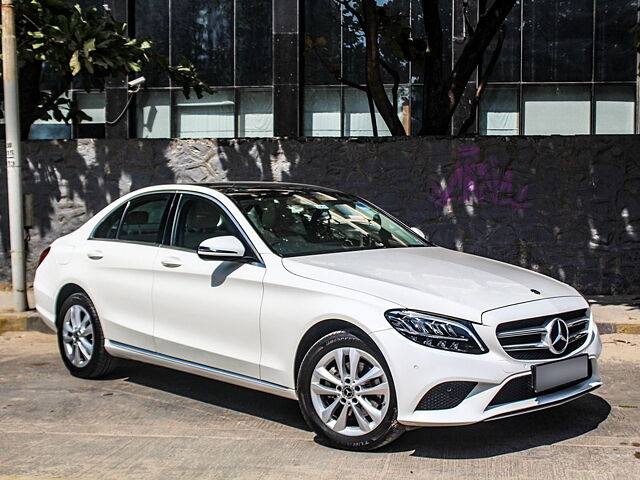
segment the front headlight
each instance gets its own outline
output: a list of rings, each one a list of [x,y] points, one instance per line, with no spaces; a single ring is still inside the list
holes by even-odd
[[[385,317],[396,330],[406,337],[415,342],[432,348],[463,353],[480,354],[487,352],[487,348],[476,333],[471,323],[464,320],[441,317],[433,314],[407,310],[390,310],[385,313]]]

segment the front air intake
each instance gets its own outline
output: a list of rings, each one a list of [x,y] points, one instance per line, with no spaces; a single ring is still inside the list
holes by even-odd
[[[473,390],[477,384],[476,382],[457,381],[441,383],[432,388],[426,393],[418,404],[415,410],[442,410],[454,408],[460,404],[469,394]]]

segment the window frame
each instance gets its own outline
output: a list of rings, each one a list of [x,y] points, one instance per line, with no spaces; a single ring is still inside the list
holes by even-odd
[[[103,216],[93,229],[88,239],[89,240],[124,243],[147,246],[158,247],[162,245],[166,237],[166,230],[176,196],[176,191],[172,190],[163,190],[159,191],[149,192],[131,198],[125,202],[120,203]],[[167,204],[165,206],[160,224],[159,235],[160,233],[160,242],[151,243],[132,240],[125,240],[119,238],[123,221],[127,214],[132,203],[149,196],[158,195],[161,194],[168,194]],[[110,239],[95,237],[95,234],[98,229],[110,216],[113,213],[124,205],[125,207],[120,217],[115,237]]]

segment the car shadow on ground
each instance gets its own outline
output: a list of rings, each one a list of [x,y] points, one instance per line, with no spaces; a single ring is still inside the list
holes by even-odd
[[[484,458],[507,454],[556,443],[578,437],[596,429],[608,416],[611,410],[609,403],[598,395],[589,394],[566,404],[527,414],[499,420],[458,427],[438,427],[424,428],[408,432],[397,441],[380,450],[390,452],[414,451],[413,456],[444,459],[473,459]]]
[[[594,430],[607,418],[611,410],[610,404],[598,395],[589,394],[572,402],[549,409],[500,420],[459,427],[431,427],[409,431],[398,440],[374,453],[411,452],[413,456],[443,459],[476,459],[508,454],[575,438]],[[113,379],[126,377],[129,382],[188,398],[222,408],[258,417],[305,431],[310,431],[299,410],[297,402],[268,394],[169,369],[132,361],[122,361],[122,365],[109,378]],[[315,442],[323,444],[316,435]]]
[[[119,360],[119,366],[113,374],[104,379],[126,378],[129,382],[188,398],[222,408],[259,417],[305,431],[310,431],[301,415],[296,401],[241,387],[170,369],[128,360]]]

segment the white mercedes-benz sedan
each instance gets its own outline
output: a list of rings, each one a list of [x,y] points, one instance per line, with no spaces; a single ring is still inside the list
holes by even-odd
[[[574,288],[543,275],[492,260],[447,249],[429,243],[418,229],[412,229],[362,198],[323,187],[281,183],[234,182],[217,184],[155,186],[130,193],[111,204],[76,231],[55,241],[41,256],[35,279],[36,310],[57,333],[62,360],[72,374],[86,379],[106,375],[118,357],[156,364],[298,400],[306,421],[329,445],[356,450],[376,449],[398,437],[407,427],[472,424],[551,407],[576,398],[601,386],[597,363],[601,342],[587,302]]]

